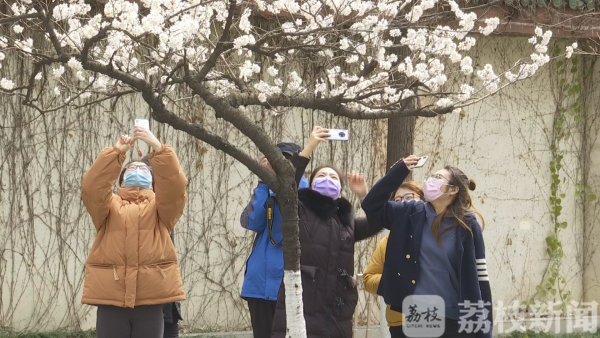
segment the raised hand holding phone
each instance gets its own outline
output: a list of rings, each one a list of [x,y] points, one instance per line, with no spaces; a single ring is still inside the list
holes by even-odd
[[[406,165],[409,170],[412,170],[414,165],[416,165],[419,161],[420,157],[418,157],[414,155],[409,155],[409,156],[403,159],[404,164]]]
[[[337,141],[348,141],[349,139],[349,132],[348,130],[340,129],[329,129],[329,132],[330,136],[325,138],[326,140]]]
[[[428,159],[428,156],[421,156],[423,157],[419,157],[419,161],[415,164],[410,167],[410,169],[420,168],[424,166]]]
[[[162,144],[160,142],[154,135],[150,130],[144,128],[137,126],[139,127],[135,127],[133,140],[135,141],[140,140],[144,142],[149,146],[152,147],[155,152],[159,152],[162,148]]]
[[[328,129],[325,129],[319,126],[314,126],[314,127],[311,133],[308,141],[304,148],[301,152],[300,155],[304,157],[309,158],[314,150],[315,150],[320,143],[327,142],[326,138],[331,136]]]
[[[149,120],[147,119],[143,119],[137,118],[139,119],[135,119],[135,127],[141,127],[145,129],[150,130],[149,124]]]

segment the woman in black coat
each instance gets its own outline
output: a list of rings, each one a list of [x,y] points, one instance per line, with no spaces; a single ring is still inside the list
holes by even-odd
[[[310,189],[301,189],[298,193],[300,203],[298,207],[301,250],[300,267],[302,280],[304,315],[306,323],[307,337],[352,337],[352,320],[358,297],[354,275],[354,243],[375,235],[382,229],[381,225],[370,223],[364,218],[355,218],[353,208],[350,202],[340,195],[344,185],[341,173],[328,165],[315,169],[310,179]],[[312,152],[328,135],[328,130],[315,126],[307,145],[301,153],[295,155],[292,161],[298,172],[304,172]],[[272,337],[284,337],[286,332],[285,289],[281,286],[273,324]],[[350,188],[362,198],[366,193],[366,185],[362,176],[354,175],[350,177]]]

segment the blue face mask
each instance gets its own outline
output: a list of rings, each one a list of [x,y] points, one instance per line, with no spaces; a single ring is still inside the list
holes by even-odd
[[[152,177],[150,173],[146,173],[138,169],[124,175],[124,188],[133,188],[150,189],[152,182]]]

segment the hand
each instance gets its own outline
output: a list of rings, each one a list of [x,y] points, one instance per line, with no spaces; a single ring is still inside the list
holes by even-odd
[[[152,147],[155,152],[159,152],[162,148],[162,144],[160,142],[154,135],[152,132],[144,128],[140,127],[135,127],[134,135],[133,140],[135,141],[140,140],[144,142],[151,147]]]
[[[304,157],[309,158],[312,153],[317,147],[320,143],[327,142],[326,138],[330,136],[328,128],[327,130],[319,126],[314,126],[314,127],[311,133],[308,141],[306,145],[300,154],[300,155]]]
[[[130,137],[126,135],[121,135],[115,145],[116,149],[117,148],[123,153],[127,152],[130,148],[134,140]]]
[[[352,173],[347,175],[347,176],[349,183],[350,188],[359,198],[362,201],[367,194],[368,192],[368,188],[363,175],[355,172]]]
[[[408,169],[412,171],[411,166],[417,164],[420,158],[414,155],[411,155],[403,159],[403,161],[407,167]]]
[[[264,167],[274,175],[275,175],[275,173],[267,158],[263,155],[261,155],[260,160],[260,165]]]

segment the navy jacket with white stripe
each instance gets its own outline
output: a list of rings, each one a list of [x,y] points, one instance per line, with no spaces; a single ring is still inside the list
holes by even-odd
[[[379,286],[378,293],[393,310],[402,312],[402,303],[406,296],[413,295],[419,276],[419,254],[423,228],[426,224],[426,215],[424,203],[415,201],[403,202],[389,201],[389,197],[402,183],[410,172],[403,162],[398,162],[386,175],[375,184],[362,203],[362,207],[370,221],[379,222],[390,231],[386,253],[383,272]],[[477,338],[491,338],[493,321],[492,312],[492,298],[485,256],[485,247],[481,228],[475,216],[466,215],[465,220],[471,229],[472,234],[461,226],[456,227],[457,248],[460,261],[456,262],[459,269],[459,303],[473,305],[462,307],[461,318],[472,324],[471,329],[477,329]]]

